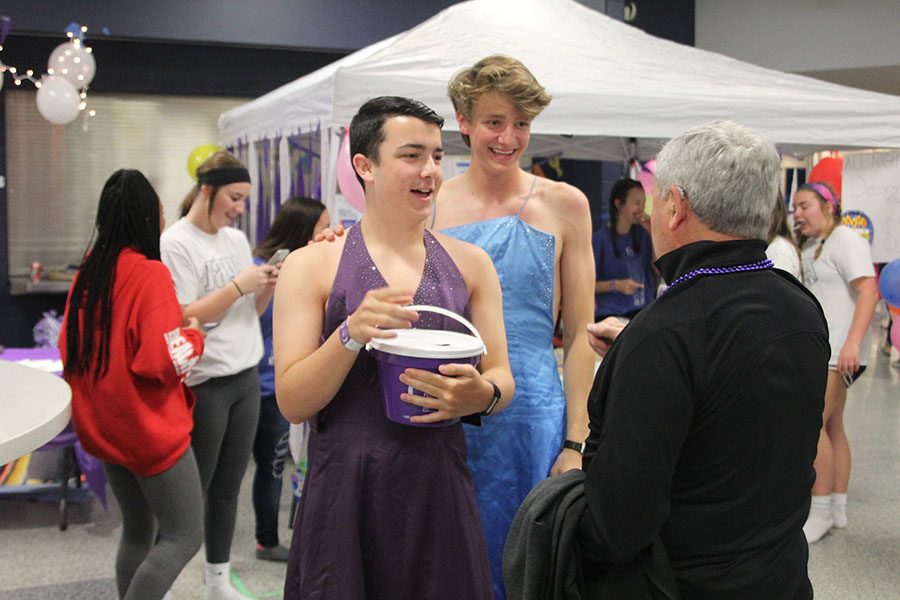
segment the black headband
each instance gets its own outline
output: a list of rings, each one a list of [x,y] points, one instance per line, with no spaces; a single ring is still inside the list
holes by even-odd
[[[198,185],[207,184],[216,187],[241,182],[251,183],[249,172],[245,167],[231,167],[227,168],[220,168],[214,169],[198,174]]]

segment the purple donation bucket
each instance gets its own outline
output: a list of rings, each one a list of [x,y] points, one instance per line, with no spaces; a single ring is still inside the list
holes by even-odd
[[[397,334],[395,338],[373,339],[367,344],[367,348],[376,360],[382,385],[385,414],[389,420],[406,425],[422,427],[436,427],[450,425],[460,420],[456,418],[430,423],[417,423],[409,421],[411,417],[426,415],[434,410],[407,403],[399,398],[402,393],[424,395],[423,393],[403,384],[398,378],[407,367],[438,372],[439,365],[451,363],[478,364],[486,349],[480,335],[471,323],[455,313],[439,307],[415,305],[408,308],[418,311],[435,312],[454,319],[466,326],[474,335],[469,335],[451,331],[426,329],[405,329],[391,330]]]

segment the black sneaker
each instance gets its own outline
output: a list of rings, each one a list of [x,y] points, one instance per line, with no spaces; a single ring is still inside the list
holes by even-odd
[[[281,545],[267,547],[257,544],[255,554],[257,559],[279,562],[287,562],[289,557],[289,550]]]

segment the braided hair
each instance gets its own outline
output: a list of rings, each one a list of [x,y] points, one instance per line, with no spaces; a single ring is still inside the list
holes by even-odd
[[[95,380],[109,369],[109,353],[113,306],[113,295],[118,257],[124,249],[130,248],[152,260],[160,260],[160,201],[151,184],[139,170],[121,169],[112,174],[106,182],[101,193],[92,241],[84,256],[71,292],[67,309],[66,332],[66,359],[64,370],[65,375],[86,375],[94,364],[93,376]]]

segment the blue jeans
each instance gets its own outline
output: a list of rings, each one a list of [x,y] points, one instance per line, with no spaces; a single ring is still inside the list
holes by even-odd
[[[264,547],[276,546],[279,542],[278,531],[278,520],[284,464],[289,452],[288,443],[289,423],[281,414],[274,395],[261,398],[258,426],[252,452],[256,465],[252,490],[252,498],[256,521],[256,541]]]

